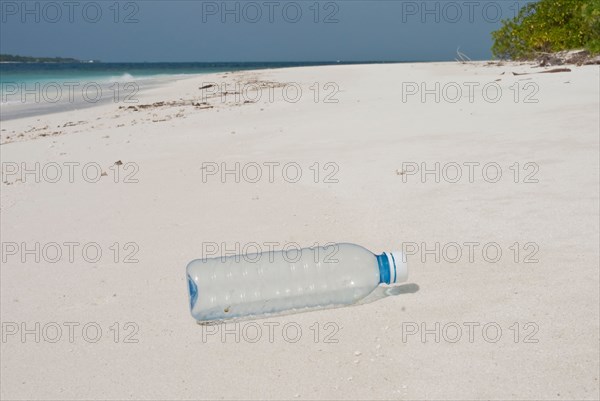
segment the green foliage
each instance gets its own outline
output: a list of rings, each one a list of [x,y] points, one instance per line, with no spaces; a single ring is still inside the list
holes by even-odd
[[[532,59],[541,52],[554,52],[585,48],[593,54],[600,53],[600,0],[539,0],[538,2],[530,3],[523,7],[514,19],[503,21],[501,28],[492,33],[494,43],[492,50],[494,56],[503,59]]]

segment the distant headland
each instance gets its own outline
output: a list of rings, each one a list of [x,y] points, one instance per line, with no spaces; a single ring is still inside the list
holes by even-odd
[[[0,54],[0,63],[99,63],[99,60],[80,60],[72,58],[50,57],[35,57],[23,56],[4,54]]]

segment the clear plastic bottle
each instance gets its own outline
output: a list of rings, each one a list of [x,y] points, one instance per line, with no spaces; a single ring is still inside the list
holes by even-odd
[[[269,252],[194,260],[187,265],[187,276],[192,317],[200,322],[208,322],[248,317],[261,317],[343,306],[354,304],[365,298],[381,284],[392,284],[407,281],[408,270],[401,251],[376,255],[361,246],[346,243],[319,247]]]

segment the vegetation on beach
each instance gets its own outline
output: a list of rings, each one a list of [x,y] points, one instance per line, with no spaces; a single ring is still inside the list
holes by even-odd
[[[504,21],[500,29],[492,33],[494,43],[492,50],[495,57],[502,59],[524,60],[533,59],[544,53],[551,53],[576,49],[585,49],[592,54],[600,54],[600,0],[539,0],[538,2],[530,3],[523,7],[514,19]]]
[[[21,56],[5,54],[0,54],[0,62],[7,62],[30,63],[79,63],[82,61],[75,59],[71,58],[49,57],[33,57]]]

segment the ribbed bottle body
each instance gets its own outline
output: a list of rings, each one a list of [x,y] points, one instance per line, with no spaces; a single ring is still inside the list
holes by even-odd
[[[279,251],[196,260],[188,264],[187,271],[192,316],[199,321],[209,321],[292,312],[296,310],[326,308],[353,304],[370,294],[380,284],[380,274],[376,256],[365,248],[352,244],[337,244],[324,247],[306,248],[301,250]]]

